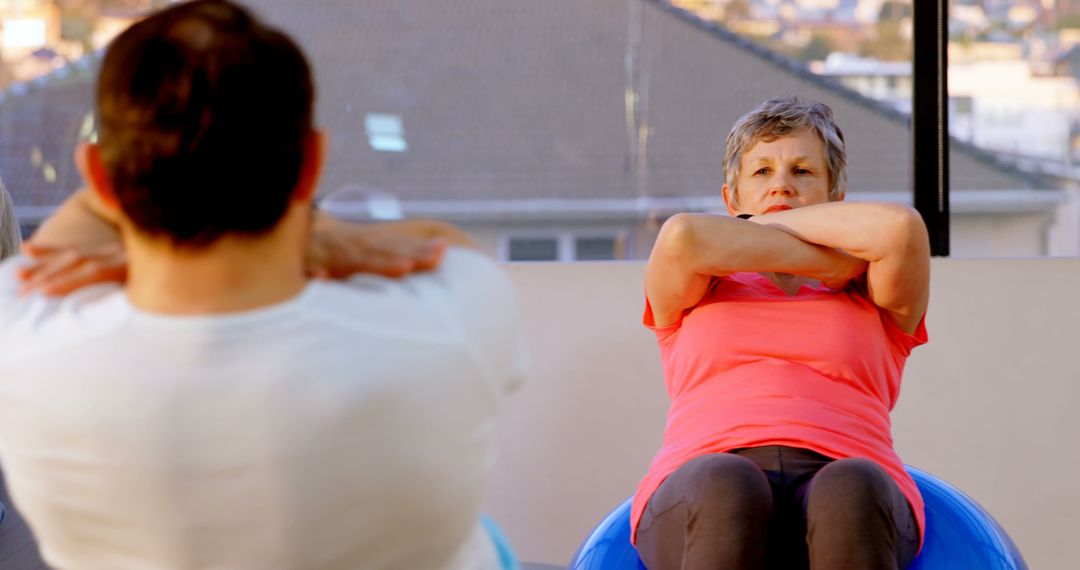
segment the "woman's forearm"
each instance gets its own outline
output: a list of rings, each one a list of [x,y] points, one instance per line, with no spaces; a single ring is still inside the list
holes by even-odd
[[[676,322],[684,310],[697,304],[705,293],[712,278],[739,272],[781,272],[797,274],[819,279],[831,286],[837,286],[867,270],[866,262],[832,248],[811,244],[783,231],[735,218],[706,214],[678,214],[665,222],[657,238],[645,270],[645,287],[655,324],[661,327]]]
[[[730,217],[706,214],[680,214],[667,221],[658,238],[658,248],[668,250],[670,255],[679,259],[691,271],[706,275],[721,276],[738,272],[781,272],[792,273],[829,281],[851,273],[854,266],[866,266],[858,260],[832,247],[810,243],[788,232]]]
[[[929,298],[930,256],[929,241],[925,225],[917,212],[905,206],[890,204],[834,202],[767,214],[753,218],[755,222],[781,230],[812,244],[839,249],[867,262],[867,289],[871,302],[888,311],[898,325],[907,332],[914,331],[925,312]]]
[[[926,240],[925,228],[918,213],[908,207],[895,204],[860,202],[833,202],[756,216],[751,221],[781,230],[809,243],[842,250],[854,256],[869,262],[878,262],[889,254],[909,248],[911,241]]]

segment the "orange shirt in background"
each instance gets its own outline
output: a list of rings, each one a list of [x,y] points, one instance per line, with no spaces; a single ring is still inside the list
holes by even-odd
[[[663,443],[634,497],[631,520],[634,536],[647,501],[667,476],[693,457],[747,447],[779,445],[808,449],[833,458],[861,457],[874,461],[887,471],[911,504],[922,536],[925,519],[922,497],[893,448],[889,413],[897,402],[905,360],[912,349],[928,340],[922,320],[914,334],[908,334],[866,297],[865,289],[853,285],[841,290],[803,285],[797,294],[789,296],[760,273],[739,273],[714,280],[705,296],[675,324],[656,328],[647,299],[643,323],[657,335],[667,390],[671,400]]]

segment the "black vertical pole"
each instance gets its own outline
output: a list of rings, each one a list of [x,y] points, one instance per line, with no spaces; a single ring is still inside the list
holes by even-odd
[[[923,217],[929,232],[932,256],[949,256],[949,158],[947,64],[948,28],[948,0],[914,0],[913,5],[913,78],[912,109],[913,177],[914,206]]]

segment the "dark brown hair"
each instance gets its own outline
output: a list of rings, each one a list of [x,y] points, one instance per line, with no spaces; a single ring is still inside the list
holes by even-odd
[[[167,237],[177,245],[197,248],[211,243],[226,234],[256,235],[272,229],[283,216],[301,172],[305,139],[311,135],[314,88],[309,66],[299,47],[285,34],[260,22],[247,9],[227,0],[195,0],[164,9],[129,27],[112,42],[105,55],[98,83],[97,108],[101,127],[99,141],[103,165],[126,215],[143,233]]]

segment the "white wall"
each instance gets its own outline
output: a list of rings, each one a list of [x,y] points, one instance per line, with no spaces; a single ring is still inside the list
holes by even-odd
[[[1080,188],[1065,188],[1066,201],[1058,206],[1053,223],[1048,232],[1048,238],[1049,254],[1056,256],[1080,256]]]
[[[1048,252],[1047,234],[1048,228],[1053,220],[1053,212],[1043,213],[987,214],[970,214],[952,215],[950,222],[950,233],[951,237],[950,256],[959,258],[978,257],[1028,257],[1044,255]]]
[[[934,260],[932,301],[928,321],[931,343],[916,350],[909,362],[901,401],[893,415],[896,446],[906,462],[929,470],[971,494],[999,520],[1014,538],[1032,568],[1072,568],[1080,557],[1080,544],[1073,535],[1080,526],[1080,443],[1080,336],[1076,331],[1080,316],[1080,259],[992,260]],[[503,525],[522,559],[565,565],[580,542],[607,511],[631,494],[661,440],[667,402],[652,334],[640,326],[642,264],[628,263],[520,264],[506,266],[518,288],[533,365],[529,383],[508,401],[500,431],[500,449],[486,508]]]

